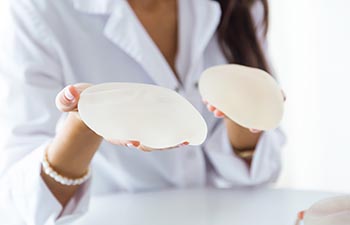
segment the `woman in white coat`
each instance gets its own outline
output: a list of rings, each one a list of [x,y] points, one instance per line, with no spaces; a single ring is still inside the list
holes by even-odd
[[[278,129],[266,132],[257,132],[252,129],[241,127],[225,117],[221,111],[208,103],[204,104],[197,89],[197,82],[201,72],[211,66],[232,62],[269,70],[265,52],[265,44],[268,10],[266,0],[247,1],[227,0],[79,0],[51,1],[47,0],[11,0],[10,29],[3,35],[4,57],[1,61],[1,78],[9,87],[5,112],[7,141],[5,146],[0,152],[0,172],[2,193],[7,207],[11,206],[25,224],[43,224],[71,219],[85,212],[90,196],[110,193],[143,191],[170,188],[181,188],[206,186],[221,187],[248,186],[272,182],[277,178],[280,168],[280,149],[285,139]],[[201,146],[192,146],[182,143],[170,150],[146,149],[136,140],[104,140],[88,128],[80,119],[76,108],[80,92],[90,85],[105,82],[134,82],[155,84],[175,90],[190,101],[202,114],[208,124],[209,132],[206,142]],[[81,182],[70,185],[55,180],[54,175]],[[58,173],[46,173],[42,165],[48,166]],[[90,167],[92,175],[86,176]]]

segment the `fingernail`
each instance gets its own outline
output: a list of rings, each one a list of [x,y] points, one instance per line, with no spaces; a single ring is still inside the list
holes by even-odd
[[[133,143],[127,143],[127,147],[131,148],[135,147]]]
[[[212,112],[216,109],[212,106],[213,105],[208,104],[207,105],[207,109]]]
[[[68,86],[65,90],[64,94],[67,99],[71,101],[74,100],[74,96],[73,95],[69,89],[69,88]]]
[[[181,146],[185,146],[189,145],[189,142],[185,142],[181,144],[179,145]]]
[[[304,219],[304,213],[306,212],[302,211],[298,213],[298,218],[300,219]]]
[[[223,117],[222,113],[217,110],[214,111],[214,116],[217,118],[223,118]]]
[[[250,129],[250,132],[254,133],[258,133],[262,131],[261,130],[255,129]]]

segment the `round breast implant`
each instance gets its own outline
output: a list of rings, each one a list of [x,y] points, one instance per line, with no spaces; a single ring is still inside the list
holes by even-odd
[[[86,124],[91,129],[106,139],[121,140],[132,140],[139,141],[144,145],[156,149],[172,147],[177,145],[186,141],[191,145],[199,145],[203,143],[207,135],[207,126],[204,119],[196,109],[187,100],[177,93],[169,89],[153,85],[136,83],[105,83],[90,87],[83,91],[78,104],[78,108],[81,118]]]
[[[304,224],[307,225],[350,225],[350,196],[340,196],[323,200],[316,203],[307,210],[304,215]]]
[[[273,77],[265,71],[259,69],[233,64],[212,67],[204,71],[199,82],[199,90],[203,98],[223,112],[231,119],[243,127],[264,130],[270,130],[276,128],[279,124],[282,118],[284,109],[284,98],[279,86]]]

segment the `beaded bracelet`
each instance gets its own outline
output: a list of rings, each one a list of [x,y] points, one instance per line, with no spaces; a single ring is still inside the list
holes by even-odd
[[[76,179],[67,178],[67,177],[61,175],[54,170],[50,164],[48,160],[47,151],[44,155],[42,162],[42,165],[44,173],[49,176],[57,182],[63,185],[70,186],[80,185],[82,184],[90,178],[91,174],[91,170],[89,168],[87,171],[84,176],[81,177]]]

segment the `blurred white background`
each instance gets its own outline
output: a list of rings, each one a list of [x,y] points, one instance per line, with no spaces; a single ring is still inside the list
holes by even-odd
[[[350,111],[349,92],[350,74],[348,70],[350,47],[350,1],[342,0],[327,1],[323,0],[270,0],[271,10],[271,27],[269,35],[270,43],[270,51],[276,72],[287,95],[286,112],[283,123],[288,139],[287,145],[283,151],[284,166],[278,186],[283,187],[344,192],[350,192],[350,131]],[[0,120],[0,144],[3,137]],[[4,0],[0,0],[0,14],[3,7]],[[0,82],[0,96],[5,88]],[[6,25],[6,21],[0,20],[0,26]],[[4,106],[0,97],[0,111]]]
[[[284,169],[278,186],[346,192],[350,192],[350,133],[348,129],[350,122],[349,86],[350,80],[349,64],[350,42],[350,2],[343,0],[326,1],[322,0],[271,0],[271,20],[270,41],[271,53],[276,71],[287,94],[286,113],[284,120],[284,127],[289,139],[284,152]]]

